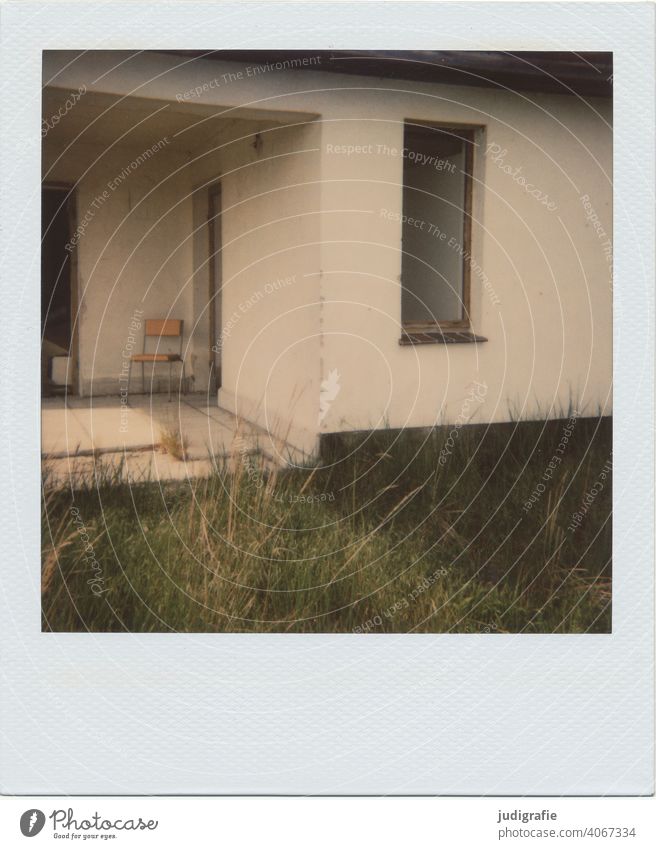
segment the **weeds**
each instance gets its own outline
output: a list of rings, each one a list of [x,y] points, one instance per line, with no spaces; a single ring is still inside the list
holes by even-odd
[[[522,632],[610,632],[611,620],[611,486],[604,486],[574,532],[567,527],[612,451],[610,419],[578,419],[566,446],[546,479],[544,474],[562,441],[566,420],[462,427],[446,463],[438,463],[448,428],[435,428],[431,432],[389,431],[326,437],[316,468],[270,472],[255,456],[240,452],[208,479],[161,485],[150,481],[131,485],[112,478],[76,489],[74,497],[103,570],[103,595],[90,593],[83,558],[70,518],[72,492],[48,490],[44,499],[43,554],[43,629],[59,631],[336,632],[364,633],[411,632],[517,633]]]
[[[179,429],[167,428],[160,431],[160,439],[159,443],[161,450],[168,454],[177,460],[184,461],[187,457],[188,442]]]

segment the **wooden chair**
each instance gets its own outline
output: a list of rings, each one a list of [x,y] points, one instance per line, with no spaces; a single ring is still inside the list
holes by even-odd
[[[128,395],[130,390],[132,363],[141,363],[142,371],[142,392],[145,392],[145,363],[169,363],[169,383],[168,400],[171,401],[171,383],[173,363],[181,363],[181,376],[183,392],[186,395],[186,387],[185,366],[182,354],[183,342],[183,320],[175,319],[145,319],[143,353],[131,355],[128,378]],[[172,339],[179,338],[179,351],[175,353],[159,353],[160,341],[164,339]],[[147,352],[147,346],[149,338],[157,338],[154,352]]]

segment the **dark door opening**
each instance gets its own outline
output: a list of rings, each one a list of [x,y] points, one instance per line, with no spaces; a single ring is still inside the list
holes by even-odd
[[[221,312],[222,286],[221,239],[221,187],[219,183],[209,187],[208,200],[209,259],[209,365],[210,375],[209,384],[210,390],[217,391],[221,386],[221,354],[223,341]]]
[[[70,189],[44,186],[42,192],[41,292],[41,323],[42,339],[41,376],[42,394],[49,395],[75,391],[74,311],[72,238],[73,200]]]

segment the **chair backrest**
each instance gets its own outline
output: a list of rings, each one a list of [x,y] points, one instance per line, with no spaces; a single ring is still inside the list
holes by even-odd
[[[178,319],[145,319],[145,336],[170,337],[181,337],[183,329],[183,321]]]
[[[143,351],[146,353],[146,345],[148,337],[156,337],[158,340],[165,338],[179,338],[179,353],[182,354],[183,340],[183,320],[177,319],[146,319],[145,322]],[[158,341],[155,347],[159,348],[159,341]]]

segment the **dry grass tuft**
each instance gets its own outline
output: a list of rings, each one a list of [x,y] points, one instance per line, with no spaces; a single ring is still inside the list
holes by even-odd
[[[161,431],[159,444],[162,451],[168,454],[179,461],[183,461],[187,460],[188,441],[178,428],[166,428]]]

